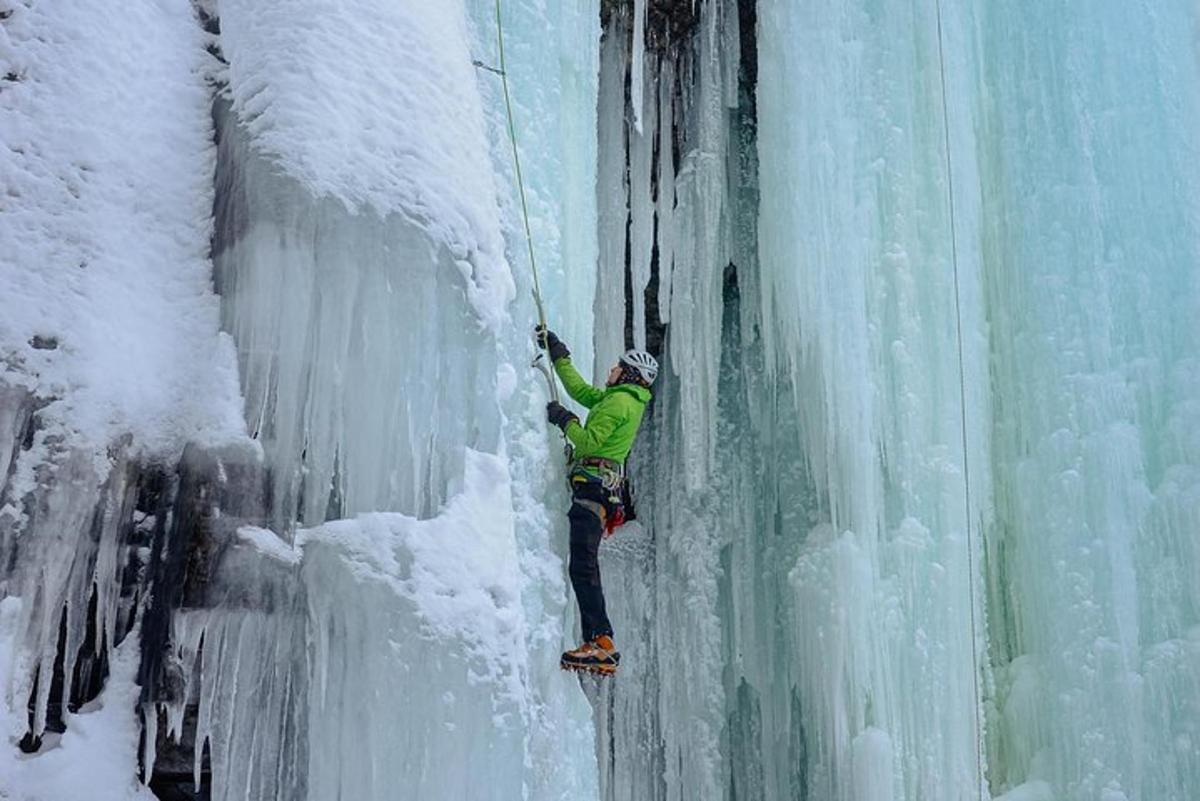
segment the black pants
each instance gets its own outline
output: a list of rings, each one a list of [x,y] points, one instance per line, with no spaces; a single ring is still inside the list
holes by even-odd
[[[613,635],[612,627],[606,612],[598,559],[598,553],[603,531],[603,523],[597,515],[593,504],[604,506],[607,514],[612,512],[607,502],[607,493],[598,485],[589,483],[576,485],[573,498],[592,502],[584,504],[573,502],[568,514],[570,525],[570,547],[569,574],[579,607],[583,640],[589,641],[600,635]]]

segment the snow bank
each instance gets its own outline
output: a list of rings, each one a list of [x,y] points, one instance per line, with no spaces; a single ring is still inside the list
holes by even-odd
[[[218,333],[218,305],[210,287],[209,240],[211,229],[213,153],[207,76],[212,60],[204,51],[203,34],[187,4],[135,3],[117,13],[91,2],[10,5],[11,15],[0,26],[0,73],[10,74],[0,93],[0,124],[6,146],[0,150],[0,183],[7,192],[0,200],[0,292],[5,308],[0,320],[0,379],[54,401],[40,416],[76,445],[99,449],[128,431],[137,445],[154,452],[177,450],[188,440],[211,441],[235,436],[242,431],[232,348]]]

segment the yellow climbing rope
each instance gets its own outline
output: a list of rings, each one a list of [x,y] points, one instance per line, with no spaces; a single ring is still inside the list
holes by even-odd
[[[978,638],[975,601],[975,565],[972,518],[971,486],[969,464],[968,429],[966,405],[965,376],[960,284],[958,259],[953,177],[945,66],[941,0],[935,0],[937,28],[937,38],[947,178],[950,235],[951,239],[958,368],[960,389],[961,431],[961,442],[963,461],[967,554],[973,689],[973,709],[974,717],[976,788],[980,801],[984,801],[983,732],[980,711],[981,701],[979,675]]]

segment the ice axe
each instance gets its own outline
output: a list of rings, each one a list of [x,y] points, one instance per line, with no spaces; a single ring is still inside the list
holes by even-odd
[[[556,401],[558,400],[557,389],[552,373],[546,363],[545,356],[545,351],[539,351],[532,361],[530,366],[540,372],[543,376],[547,384],[551,398]],[[573,447],[563,431],[564,445],[564,451],[567,463],[570,463],[573,459]]]
[[[544,351],[539,351],[531,363],[531,367],[539,371],[543,376],[547,384],[549,393],[552,400],[557,400],[557,389],[552,375],[549,368],[546,363]]]

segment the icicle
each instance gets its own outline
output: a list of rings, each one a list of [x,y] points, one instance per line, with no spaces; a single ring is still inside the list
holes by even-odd
[[[594,373],[601,378],[624,350],[625,303],[624,299],[626,242],[628,214],[626,168],[625,83],[628,33],[621,15],[616,15],[601,44],[598,110],[598,159],[597,192],[599,240],[599,265],[594,306],[595,338]]]
[[[157,758],[158,714],[158,705],[152,702],[140,704],[143,726],[143,733],[144,741],[143,746],[142,761],[144,773],[142,777],[143,784],[148,785],[153,775],[155,765]]]
[[[630,272],[632,288],[633,340],[635,348],[644,348],[646,340],[645,289],[650,279],[650,269],[654,240],[654,204],[652,196],[652,168],[657,106],[653,99],[654,70],[645,70],[645,81],[650,90],[645,130],[630,131],[629,178],[630,208]],[[636,74],[631,80],[639,80]]]
[[[720,28],[724,105],[731,110],[739,105],[739,78],[741,49],[739,13],[737,0],[725,0],[722,4],[722,15]]]
[[[676,181],[677,206],[675,216],[677,231],[674,272],[671,281],[671,305],[670,362],[679,379],[681,434],[686,455],[682,464],[684,484],[691,491],[707,483],[713,462],[722,311],[722,280],[728,261],[728,215],[725,208],[727,187],[728,114],[723,102],[721,38],[717,34],[718,8],[714,3],[702,6],[695,70],[698,86],[685,113],[691,118],[687,128],[692,137],[684,142],[686,150]]]
[[[658,307],[662,323],[670,322],[671,284],[674,265],[675,231],[674,211],[675,205],[674,124],[674,90],[675,64],[672,58],[664,56],[661,61],[658,84],[658,147],[659,153],[656,206],[658,258]]]
[[[644,91],[643,78],[645,71],[645,49],[647,6],[647,0],[635,0],[632,30],[632,40],[630,102],[634,116],[634,127],[638,135],[643,134],[643,99]]]

